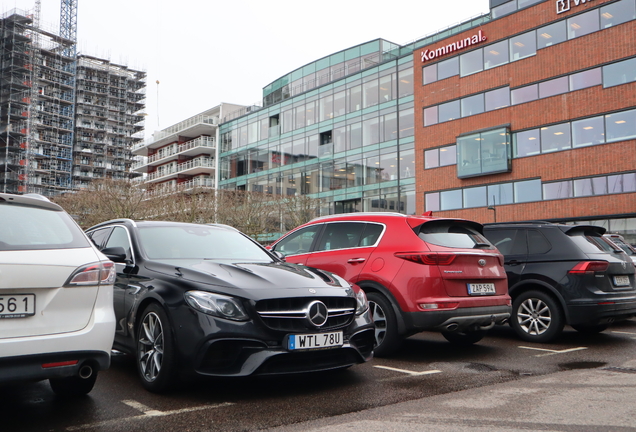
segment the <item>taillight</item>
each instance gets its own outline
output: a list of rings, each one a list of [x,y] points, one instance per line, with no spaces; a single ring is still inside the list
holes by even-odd
[[[114,283],[116,275],[115,264],[110,261],[105,261],[103,262],[93,263],[79,268],[73,273],[65,285],[66,286],[76,286],[99,285],[110,284]]]
[[[455,260],[456,256],[455,254],[439,253],[434,252],[420,253],[411,253],[406,252],[402,253],[395,253],[395,256],[402,259],[420,264],[431,265],[440,265],[444,266],[449,265]]]
[[[436,303],[423,303],[418,305],[422,309],[433,309],[437,310],[442,309],[454,309],[458,307],[459,306],[459,302],[440,302]]]
[[[568,273],[578,274],[587,273],[602,272],[606,271],[609,267],[609,262],[605,261],[582,261],[573,267]]]

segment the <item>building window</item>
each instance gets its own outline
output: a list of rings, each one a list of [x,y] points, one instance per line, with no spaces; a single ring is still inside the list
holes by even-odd
[[[553,45],[567,41],[567,29],[565,21],[560,21],[555,23],[554,23],[538,29],[537,32],[537,49],[546,48]]]
[[[545,98],[560,94],[567,93],[569,90],[568,76],[562,77],[539,83],[539,98]]]
[[[465,117],[482,113],[484,112],[484,93],[479,94],[468,97],[461,99],[461,116]]]
[[[442,61],[437,64],[437,74],[438,80],[442,80],[452,76],[459,75],[459,57],[456,56],[447,60]]]
[[[572,144],[574,148],[600,144],[605,143],[604,134],[604,125],[603,116],[590,118],[572,122]]]
[[[541,179],[532,180],[515,182],[514,182],[513,186],[514,190],[514,197],[515,203],[521,203],[537,201],[541,201],[542,197]]]
[[[510,91],[509,87],[504,87],[502,88],[496,89],[485,93],[485,107],[486,111],[490,111],[510,106]]]
[[[563,199],[572,197],[572,181],[563,181],[557,182],[547,183],[543,184],[543,199],[546,200]]]
[[[488,205],[500,205],[511,204],[514,202],[513,195],[513,183],[503,183],[505,184],[488,185],[487,195],[488,201]]]
[[[570,126],[568,122],[563,124],[549,126],[541,128],[541,145],[542,153],[546,153],[559,150],[571,149],[571,141]]]
[[[612,142],[636,138],[636,110],[628,111],[605,115],[605,134],[606,142]]]
[[[568,39],[574,39],[597,31],[600,29],[599,16],[599,9],[594,9],[587,12],[567,19]]]
[[[459,137],[457,140],[457,152],[458,156],[457,167],[457,174],[458,178],[463,178],[483,175],[510,171],[511,167],[510,142],[510,134],[507,128],[499,128],[488,131]]]
[[[570,75],[570,91],[574,91],[602,84],[602,78],[601,67],[577,73]]]
[[[460,110],[460,101],[458,100],[453,101],[441,104],[439,106],[438,114],[439,122],[444,122],[449,121],[460,118],[461,115]]]
[[[534,129],[513,134],[513,157],[520,157],[536,155],[541,153],[541,142],[539,129]]]
[[[511,61],[515,61],[532,56],[536,55],[537,44],[536,43],[536,32],[532,31],[512,38],[509,40],[510,44],[510,57]]]
[[[461,188],[456,190],[440,192],[440,210],[448,210],[461,209],[463,206],[463,194]]]
[[[626,60],[602,67],[603,79],[603,87],[606,88],[636,81],[636,57]]]
[[[538,85],[536,84],[531,85],[511,90],[511,101],[512,105],[515,105],[529,102],[538,99]]]
[[[487,186],[481,186],[479,187],[467,188],[463,190],[464,202],[464,208],[468,208],[483,207],[487,206]]]
[[[460,73],[462,77],[482,71],[484,66],[483,49],[477,49],[477,50],[464,54],[460,56]]]
[[[507,39],[502,41],[494,44],[487,47],[485,47],[483,55],[484,57],[484,69],[488,69],[496,67],[505,64],[509,62],[508,43]]]
[[[602,7],[600,11],[601,21],[601,28],[608,28],[631,20],[636,19],[636,2],[633,0],[624,0]]]

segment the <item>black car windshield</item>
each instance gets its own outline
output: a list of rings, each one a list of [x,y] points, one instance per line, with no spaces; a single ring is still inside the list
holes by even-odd
[[[480,249],[494,249],[491,243],[481,234],[474,228],[470,224],[459,221],[452,221],[442,220],[440,221],[433,221],[425,223],[420,227],[419,237],[428,243],[451,248]]]
[[[16,204],[7,204],[0,202],[0,251],[35,250],[82,248],[90,247],[90,244],[81,230],[67,213],[36,207],[24,206]]]
[[[271,256],[252,241],[238,232],[214,227],[190,225],[182,226],[165,226],[139,227],[139,234],[142,247],[147,257],[154,260],[171,259],[186,259],[237,260],[249,262],[272,262]]]

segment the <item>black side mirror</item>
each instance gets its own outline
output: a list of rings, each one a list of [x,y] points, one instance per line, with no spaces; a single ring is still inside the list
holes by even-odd
[[[127,255],[125,249],[122,247],[108,247],[110,248],[105,248],[100,251],[114,262],[121,263],[127,263],[126,259]]]

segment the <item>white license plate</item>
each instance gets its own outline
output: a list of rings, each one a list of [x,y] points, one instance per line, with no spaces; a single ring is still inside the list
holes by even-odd
[[[7,318],[25,318],[35,314],[35,294],[18,294],[2,295],[0,292],[0,319]]]
[[[288,342],[288,350],[297,350],[314,349],[338,347],[343,346],[343,331],[324,333],[313,334],[289,335]]]
[[[495,284],[491,283],[480,283],[476,284],[468,284],[468,293],[471,295],[485,295],[496,294]]]
[[[629,276],[614,276],[614,282],[615,286],[630,286]]]

